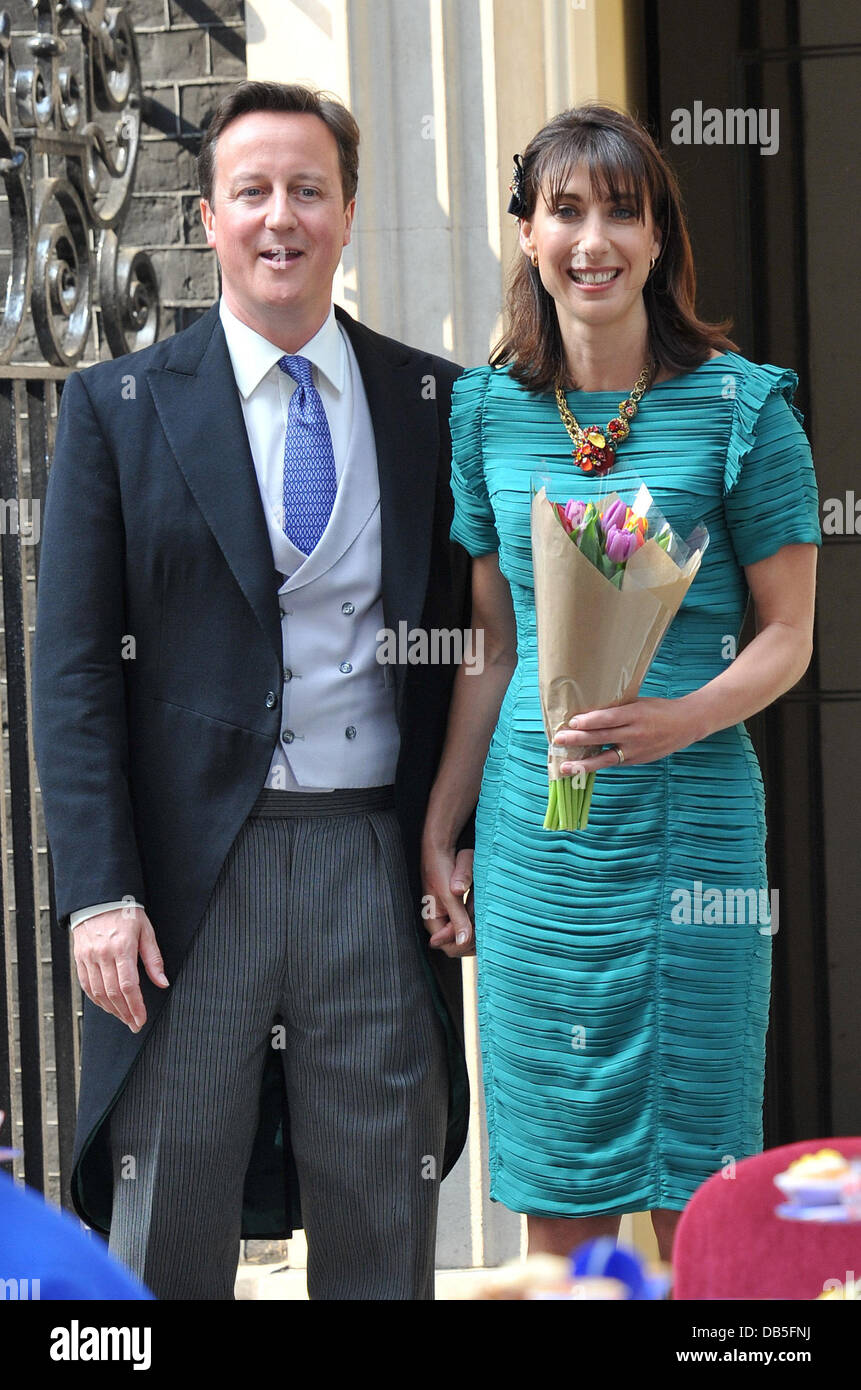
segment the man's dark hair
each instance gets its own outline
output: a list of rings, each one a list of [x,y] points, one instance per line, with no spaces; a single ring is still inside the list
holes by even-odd
[[[358,150],[360,131],[352,114],[332,95],[297,84],[285,84],[267,81],[244,81],[231,90],[218,105],[204,134],[197,163],[200,194],[211,206],[214,185],[216,148],[218,137],[231,122],[248,113],[260,111],[313,114],[319,117],[332,133],[337,144],[345,208],[355,195],[358,181]]]

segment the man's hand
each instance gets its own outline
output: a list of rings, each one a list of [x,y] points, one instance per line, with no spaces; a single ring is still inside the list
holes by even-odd
[[[152,925],[142,907],[128,907],[100,913],[81,922],[73,931],[76,967],[81,988],[94,1004],[117,1017],[135,1033],[141,1030],[147,1016],[139,984],[138,955],[142,960],[148,976],[155,985],[165,989],[169,983],[164,973],[164,965]]]
[[[422,869],[426,906],[423,910],[424,926],[431,935],[430,947],[442,950],[448,957],[461,957],[475,954],[475,948],[471,894],[467,905],[463,901],[466,890],[472,888],[473,849],[459,851],[455,859],[454,851],[445,851],[426,845],[424,849]]]

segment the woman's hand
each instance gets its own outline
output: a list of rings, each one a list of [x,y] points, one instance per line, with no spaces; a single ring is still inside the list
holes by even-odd
[[[422,841],[422,870],[425,898],[421,914],[431,937],[430,945],[453,958],[475,953],[471,898],[467,907],[462,899],[472,884],[473,850],[455,851],[454,846],[478,802],[483,769],[492,735],[517,660],[516,627],[510,588],[499,568],[497,553],[476,557],[472,563],[471,628],[483,637],[483,666],[459,666],[455,677],[445,745],[429,800]]]
[[[422,872],[424,891],[422,914],[425,927],[431,935],[430,946],[453,958],[476,954],[470,895],[470,910],[464,903],[465,892],[472,889],[473,849],[464,849],[455,854],[454,850],[426,843],[423,847],[422,860]]]
[[[573,761],[562,763],[560,769],[563,775],[572,775],[582,770],[584,774],[621,765],[614,747],[620,747],[625,765],[643,764],[658,760],[696,741],[699,736],[687,697],[672,699],[645,697],[614,708],[593,710],[579,714],[570,721],[570,727],[556,734],[554,743],[570,750]],[[592,757],[577,759],[578,747],[610,744],[614,746]]]
[[[625,765],[653,762],[721,730],[745,721],[791,689],[804,674],[811,658],[817,548],[809,542],[785,545],[773,555],[744,568],[756,618],[756,636],[721,673],[699,689],[677,699],[643,698],[615,708],[589,711],[574,717],[570,728],[557,734],[554,742],[571,750],[572,761],[561,764],[563,776],[582,770],[586,773],[621,765],[613,748],[591,758],[577,759],[578,747],[610,743],[621,748]]]

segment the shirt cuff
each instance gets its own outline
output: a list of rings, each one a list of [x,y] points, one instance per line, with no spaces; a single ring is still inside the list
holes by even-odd
[[[70,914],[70,929],[73,929],[82,922],[98,914],[111,910],[115,910],[130,906],[143,908],[144,907],[130,896],[118,901],[107,902],[92,906],[86,909],[76,910]]]

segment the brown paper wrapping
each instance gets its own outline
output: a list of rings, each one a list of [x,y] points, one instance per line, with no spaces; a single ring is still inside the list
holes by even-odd
[[[701,551],[693,554],[683,569],[651,538],[627,562],[621,591],[586,559],[564,530],[543,486],[532,501],[531,528],[538,648],[539,690],[548,745],[548,770],[551,780],[560,778],[560,763],[595,756],[601,745],[574,750],[554,745],[554,737],[577,713],[633,702],[663,637],[700,565]],[[616,498],[612,495],[602,501],[602,510]]]

